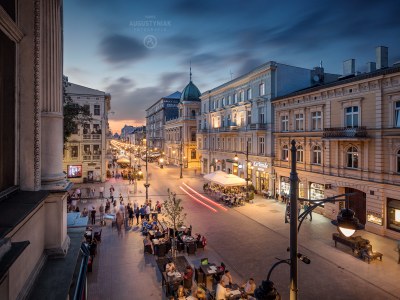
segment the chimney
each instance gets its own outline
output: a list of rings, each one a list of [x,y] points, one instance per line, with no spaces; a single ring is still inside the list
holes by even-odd
[[[343,76],[345,76],[355,74],[355,59],[349,59],[343,62]]]
[[[374,62],[368,62],[367,65],[367,73],[371,73],[370,72],[376,71],[376,63]]]
[[[376,47],[376,68],[378,69],[387,68],[388,66],[388,47],[383,46],[380,46]]]

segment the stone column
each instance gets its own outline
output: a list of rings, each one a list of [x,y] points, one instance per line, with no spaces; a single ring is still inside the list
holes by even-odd
[[[67,183],[62,167],[63,137],[63,117],[62,94],[62,51],[61,10],[61,0],[41,0],[41,29],[40,33],[41,45],[41,89],[42,93],[41,102],[41,181],[42,189],[51,190],[65,190]]]
[[[70,187],[63,172],[62,164],[63,140],[63,112],[62,89],[62,31],[61,26],[62,0],[40,0],[40,47],[42,52],[40,57],[41,67],[41,164],[41,189],[53,191],[45,202],[46,221],[45,242],[44,246],[48,255],[61,256],[65,255],[69,246],[70,239],[67,234],[66,205],[66,195],[65,191]]]

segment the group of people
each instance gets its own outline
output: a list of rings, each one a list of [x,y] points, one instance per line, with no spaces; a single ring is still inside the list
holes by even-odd
[[[224,272],[223,276],[221,276],[217,285],[216,291],[216,295],[215,299],[218,300],[224,300],[228,298],[233,287],[233,280],[229,270],[224,270]],[[253,278],[249,278],[246,282],[241,285],[239,289],[241,293],[247,296],[253,296],[256,288],[256,286],[255,282]]]

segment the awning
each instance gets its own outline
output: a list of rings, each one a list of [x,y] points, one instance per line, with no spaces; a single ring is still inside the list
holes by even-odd
[[[228,174],[222,171],[215,171],[215,172],[204,175],[204,179],[208,180],[214,183],[224,186],[242,186],[246,185],[246,180],[237,176],[232,174]],[[248,184],[251,184],[250,180]]]

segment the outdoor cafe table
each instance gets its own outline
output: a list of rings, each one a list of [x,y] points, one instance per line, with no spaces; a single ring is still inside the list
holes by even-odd
[[[214,289],[212,288],[213,282],[213,276],[218,273],[218,269],[216,265],[212,263],[211,263],[207,265],[200,265],[200,267],[201,271],[205,274],[206,280],[206,288],[211,291],[212,290]]]
[[[172,288],[172,289],[178,285],[183,284],[183,278],[184,280],[183,274],[180,274],[182,273],[175,271],[177,272],[162,272],[163,278],[163,283],[165,283],[167,295],[172,293],[170,292],[173,292],[169,290]]]
[[[242,297],[242,294],[244,294],[240,289],[240,288],[237,284],[233,284],[230,289],[228,299],[247,299]]]

